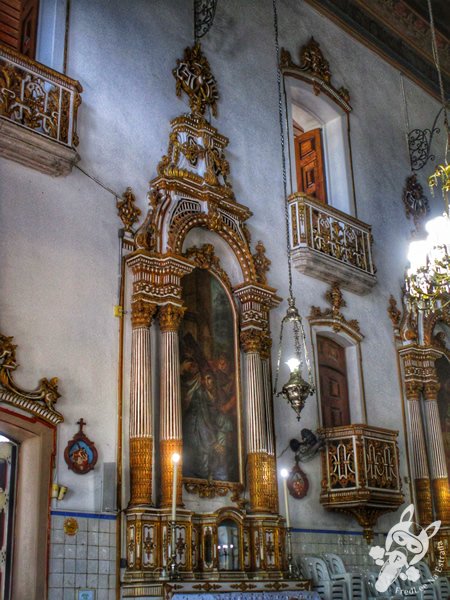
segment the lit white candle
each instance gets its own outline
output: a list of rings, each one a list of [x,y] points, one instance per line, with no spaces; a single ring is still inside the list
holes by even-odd
[[[288,498],[287,479],[289,475],[288,471],[286,469],[282,469],[281,471],[281,475],[283,479],[283,485],[284,493],[285,505],[286,527],[290,529],[290,520],[289,509]]]
[[[180,460],[180,455],[177,453],[172,454],[173,472],[173,480],[172,503],[172,509],[171,518],[172,522],[176,522],[176,515],[177,493],[177,484],[178,464]]]

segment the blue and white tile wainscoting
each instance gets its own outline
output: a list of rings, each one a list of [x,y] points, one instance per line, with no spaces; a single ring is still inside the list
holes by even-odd
[[[362,531],[344,530],[311,529],[305,528],[292,528],[292,543],[294,560],[299,556],[320,556],[326,553],[332,553],[340,556],[348,570],[353,571],[366,570],[373,566],[373,561],[369,554],[370,547],[373,545],[384,545],[387,534],[374,532],[374,538],[369,546],[363,536]]]
[[[96,600],[116,600],[116,515],[109,513],[94,513],[51,510],[51,541],[49,571],[49,585],[48,600],[74,600],[76,589],[91,588],[96,589]],[[367,569],[373,562],[369,555],[369,548],[360,531],[295,528],[292,531],[293,553],[294,557],[312,555],[317,556],[326,553],[334,553],[340,555],[349,570]],[[70,517],[76,519],[79,528],[75,535],[67,535],[64,530],[64,521]],[[385,534],[376,532],[372,544],[384,544]]]
[[[49,572],[49,583],[48,600],[74,600],[76,589],[91,588],[96,589],[96,600],[116,600],[116,515],[109,513],[93,513],[69,511],[51,510],[51,538]],[[75,535],[67,535],[64,530],[64,523],[67,518],[73,518],[77,521],[78,529]]]

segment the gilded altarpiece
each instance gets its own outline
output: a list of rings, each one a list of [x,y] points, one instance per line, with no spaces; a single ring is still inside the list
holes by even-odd
[[[126,260],[132,279],[131,313],[132,333],[130,399],[130,500],[126,513],[127,533],[126,550],[127,562],[123,596],[160,595],[175,553],[182,586],[197,579],[209,581],[189,586],[198,591],[222,590],[224,580],[235,580],[234,588],[245,591],[245,579],[261,580],[264,589],[279,589],[286,566],[284,547],[284,520],[279,516],[271,384],[269,312],[281,301],[266,281],[270,261],[265,256],[263,243],[258,241],[253,254],[247,221],[252,213],[236,200],[230,181],[230,168],[224,152],[228,142],[204,117],[207,108],[216,116],[218,89],[207,60],[198,45],[187,49],[174,70],[177,95],[187,94],[191,112],[171,120],[168,149],[158,165],[156,177],[150,182],[149,209],[133,238],[133,246]],[[196,228],[209,231],[208,242],[217,236],[222,253],[239,266],[239,280],[231,281],[218,256],[214,242],[189,247],[188,233]],[[174,451],[181,455],[176,490],[176,520],[172,521],[174,467],[171,458]],[[150,373],[152,338],[159,344],[157,373]],[[304,589],[306,582],[298,581],[282,588]],[[154,398],[152,379],[159,380],[159,397]],[[153,328],[159,322],[159,332]]]

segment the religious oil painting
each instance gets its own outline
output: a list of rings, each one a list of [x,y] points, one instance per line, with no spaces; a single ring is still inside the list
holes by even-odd
[[[205,270],[195,269],[192,273],[183,278],[183,299],[186,309],[180,332],[180,360],[183,425],[183,477],[235,482],[239,480],[237,397],[234,320],[233,311],[228,296],[220,282]]]

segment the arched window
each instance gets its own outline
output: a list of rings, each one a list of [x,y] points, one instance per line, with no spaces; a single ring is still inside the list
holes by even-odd
[[[346,357],[345,348],[332,339],[319,334],[316,338],[317,342],[318,363],[322,420],[322,427],[333,427],[350,424],[350,411],[348,390]]]

